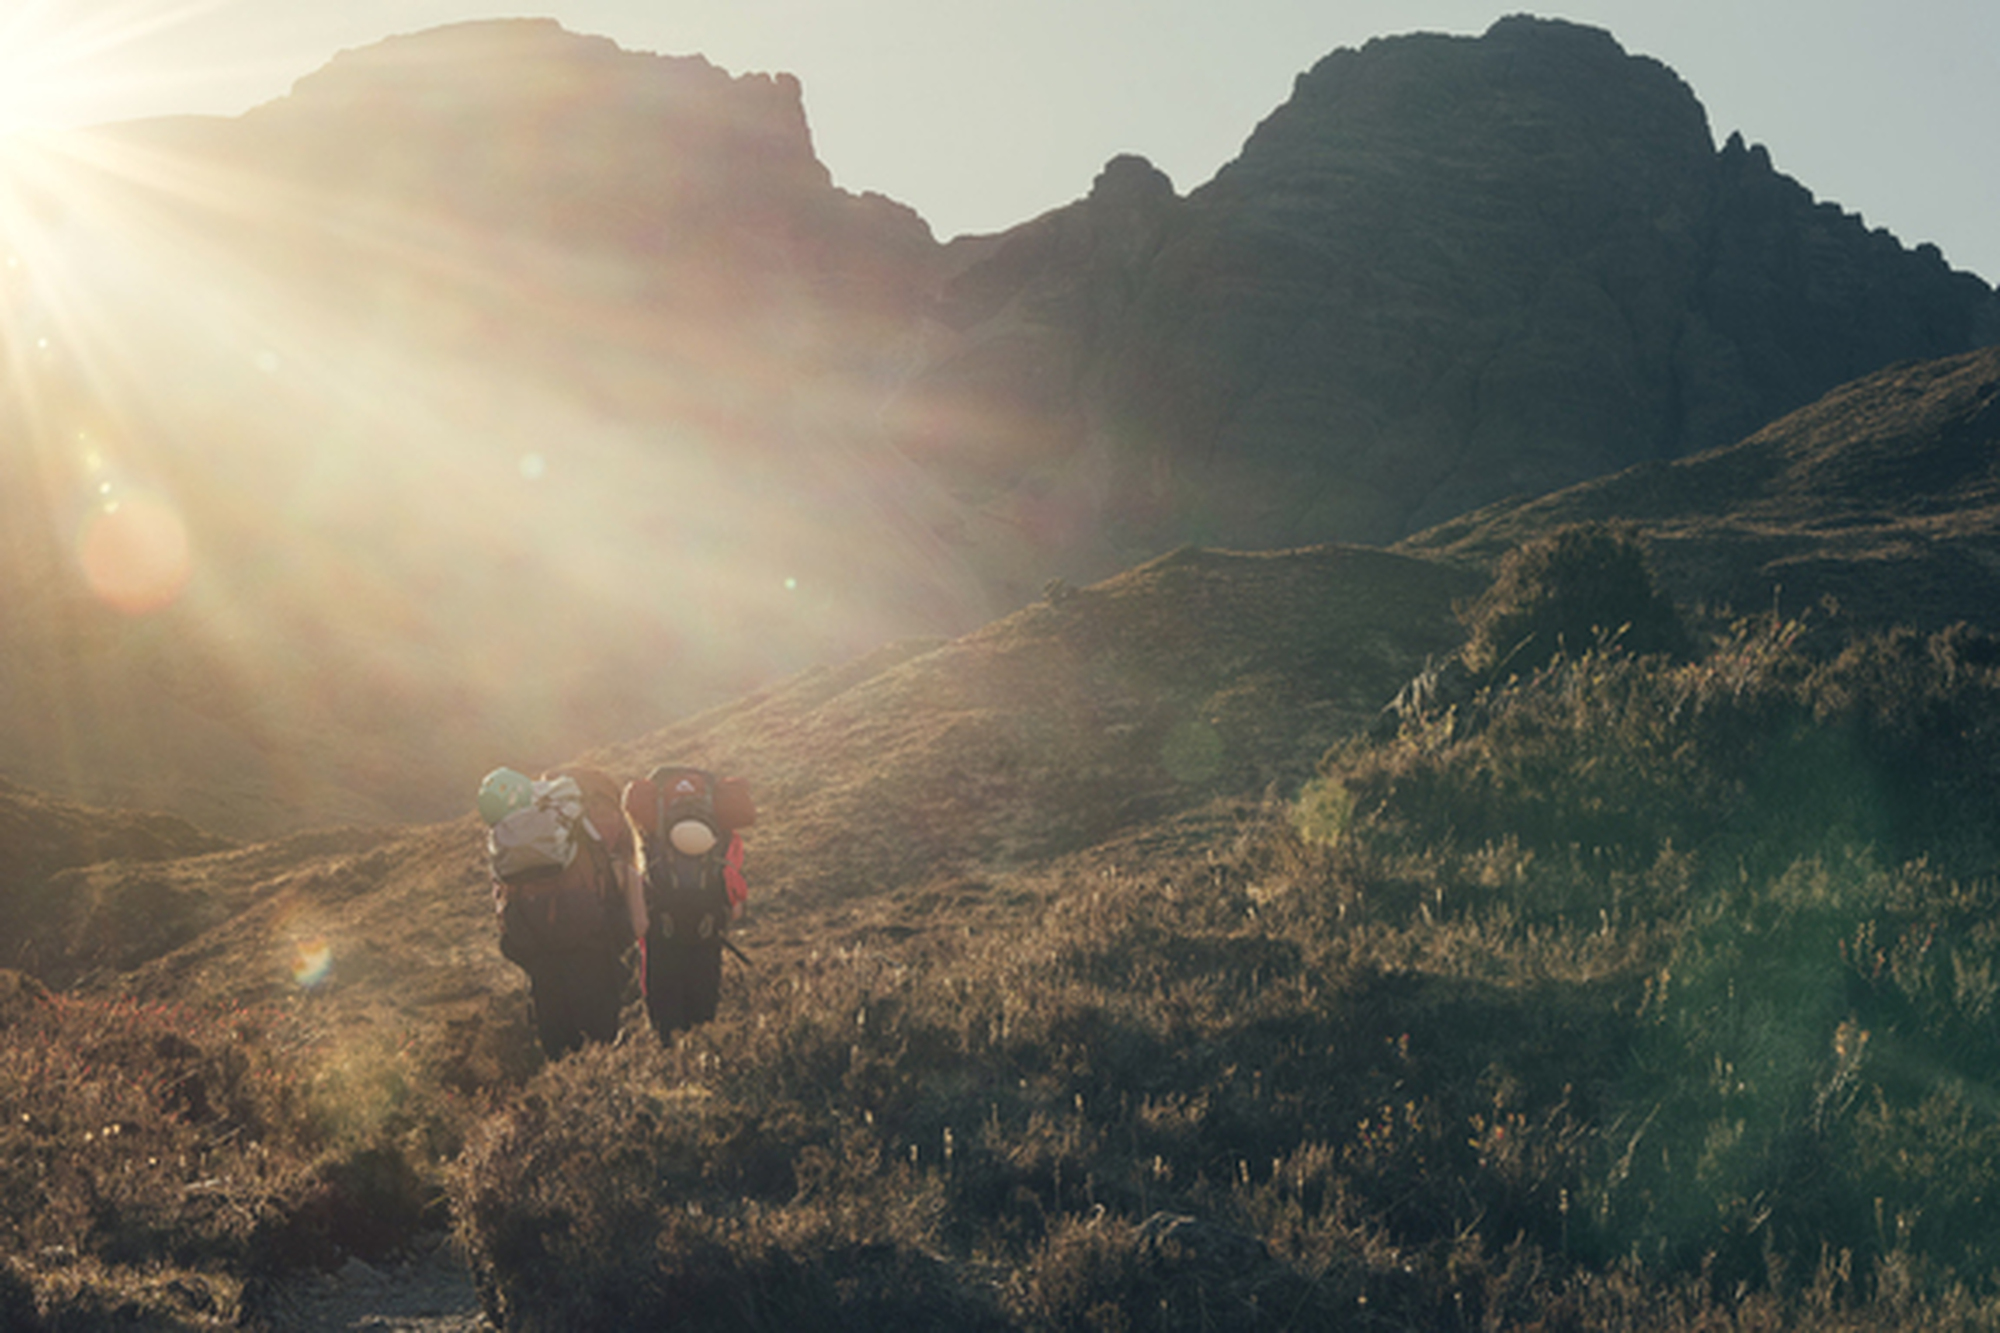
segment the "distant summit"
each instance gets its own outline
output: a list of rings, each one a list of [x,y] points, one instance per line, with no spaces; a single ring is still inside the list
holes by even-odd
[[[1045,360],[1062,368],[1034,379],[1036,416],[1013,452],[1018,483],[1031,496],[1053,478],[1102,477],[1102,521],[1134,553],[1190,536],[1254,548],[1328,539],[1386,541],[1512,493],[1536,494],[1631,464],[1724,444],[1845,381],[1901,358],[1940,356],[2000,340],[2000,298],[1980,279],[1950,270],[1933,247],[1910,251],[1775,171],[1766,153],[1734,138],[1717,150],[1696,95],[1663,64],[1627,54],[1604,31],[1515,16],[1476,39],[1428,35],[1382,39],[1320,60],[1213,180],[1178,202],[1114,223],[1097,195],[1013,230],[953,287],[986,313],[937,350],[918,380],[918,398],[1009,381],[987,367]],[[981,438],[967,462],[983,478],[1004,470],[1000,443]],[[955,442],[933,435],[910,443],[949,469]]]

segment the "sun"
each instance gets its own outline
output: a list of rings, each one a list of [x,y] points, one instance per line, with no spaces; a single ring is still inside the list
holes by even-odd
[[[88,44],[80,31],[62,27],[51,4],[31,2],[24,7],[7,9],[0,19],[0,136],[9,137],[61,127],[76,109],[79,84],[88,81]]]
[[[231,0],[124,0],[123,4],[94,0],[8,0],[0,5],[0,138],[72,128],[114,117],[121,102],[142,79],[129,62],[145,39],[170,30]]]

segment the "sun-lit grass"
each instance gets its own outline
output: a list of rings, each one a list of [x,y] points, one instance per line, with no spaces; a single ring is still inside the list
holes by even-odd
[[[316,1030],[314,990],[282,1017],[25,1000],[0,1069],[34,1120],[0,1130],[22,1197],[8,1254],[15,1285],[48,1308],[84,1309],[183,1271],[223,1310],[240,1276],[393,1251],[420,1226],[453,1223],[490,1308],[507,1328],[942,1326],[1003,1329],[1272,1327],[1744,1329],[1994,1327],[1999,1171],[2000,876],[1993,874],[2000,649],[1972,631],[1857,637],[1764,618],[1721,627],[1682,655],[1640,657],[1605,639],[1328,752],[1304,792],[1228,797],[1049,859],[908,868],[882,893],[787,893],[731,979],[722,1017],[663,1050],[643,1032],[539,1069],[380,1026]],[[284,977],[327,935],[302,918]],[[479,1021],[526,1031],[517,1003]]]
[[[1024,901],[1021,925],[915,949],[834,949],[745,975],[745,1003],[672,1049],[608,1049],[548,1071],[475,1135],[453,1181],[458,1224],[507,1327],[618,1327],[698,1313],[728,1327],[780,1327],[807,1307],[832,1328],[935,1315],[995,1328],[1517,1327],[1662,1329],[1991,1327],[2000,1116],[1987,1074],[1997,1050],[1993,863],[1984,827],[1996,790],[1982,740],[2000,720],[2000,675],[1983,639],[1890,635],[1814,656],[1787,624],[1751,623],[1688,663],[1588,652],[1488,692],[1453,738],[1422,726],[1330,754],[1319,782],[1348,798],[1242,811],[1233,834],[1168,861],[1121,865],[1109,851],[1007,888]]]
[[[0,1058],[0,1254],[24,1312],[31,1302],[55,1328],[235,1328],[255,1305],[245,1283],[359,1254],[381,1259],[398,1251],[420,1227],[439,1225],[438,1164],[457,1151],[457,1137],[474,1111],[401,1049],[382,1049],[364,1040],[334,1041],[286,1011],[215,1010],[49,995],[27,983],[10,992]]]

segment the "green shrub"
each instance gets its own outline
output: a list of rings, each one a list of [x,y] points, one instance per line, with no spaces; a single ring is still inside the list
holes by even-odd
[[[1797,1269],[1827,1245],[1859,1256],[1865,1272],[1899,1254],[1938,1274],[1985,1275],[1999,1254],[1990,1211],[2000,1104],[1973,1095],[1998,1055],[1992,823],[2000,784],[1990,743],[2000,722],[2000,685],[1987,644],[1967,632],[1870,636],[1825,655],[1807,652],[1796,624],[1743,624],[1703,659],[1687,664],[1598,650],[1553,662],[1484,696],[1478,727],[1407,728],[1385,743],[1337,750],[1299,803],[1296,827],[1345,865],[1344,909],[1363,902],[1371,920],[1434,943],[1445,936],[1542,932],[1555,956],[1602,959],[1607,980],[1633,982],[1628,1059],[1588,1104],[1569,1164],[1567,1250],[1604,1259],[1635,1252],[1662,1274],[1706,1266],[1722,1283],[1760,1282],[1775,1255]]]
[[[1657,589],[1642,548],[1631,537],[1599,523],[1566,528],[1509,552],[1499,563],[1491,587],[1460,613],[1469,635],[1462,657],[1477,677],[1491,680],[1510,672],[1526,674],[1561,654],[1578,655],[1611,638],[1633,655],[1683,655],[1691,649],[1688,633],[1671,601]]]

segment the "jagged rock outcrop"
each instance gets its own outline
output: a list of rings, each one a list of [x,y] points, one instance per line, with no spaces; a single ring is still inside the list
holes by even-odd
[[[1036,500],[1040,478],[1089,459],[1104,501],[1095,518],[1131,552],[1193,537],[1256,548],[1332,538],[1383,542],[1511,493],[1538,493],[1627,465],[1722,444],[1852,378],[1898,358],[1939,356],[2000,339],[2000,298],[1979,278],[1951,271],[1933,247],[1910,251],[1776,172],[1765,152],[1734,137],[1717,151],[1696,95],[1663,64],[1627,54],[1604,31],[1516,16],[1476,39],[1423,35],[1383,39],[1321,60],[1213,181],[1109,237],[1098,195],[1017,229],[954,289],[980,292],[983,312],[912,385],[921,397],[939,373],[965,384],[1025,347],[1074,348],[1045,410],[1013,445],[1013,472]],[[987,435],[958,458],[932,437],[928,454],[988,482],[1007,472],[1008,445]],[[1086,237],[1102,262],[1079,257]]]
[[[838,190],[814,151],[798,79],[788,74],[730,74],[703,58],[625,51],[609,39],[571,33],[547,18],[456,23],[343,52],[280,98],[229,121],[194,117],[119,128],[119,135],[236,178],[250,198],[205,199],[201,226],[226,232],[269,272],[320,282],[321,292],[351,309],[376,313],[387,302],[448,332],[496,319],[509,323],[514,351],[548,360],[558,355],[549,343],[578,335],[576,301],[628,311],[620,338],[658,342],[660,325],[698,325],[704,341],[721,341],[735,357],[784,356],[783,372],[819,356],[852,371],[840,349],[902,331],[929,297],[938,246],[916,212],[881,196]],[[771,367],[730,367],[731,356],[711,351],[684,387],[714,389],[719,366],[753,380]]]

